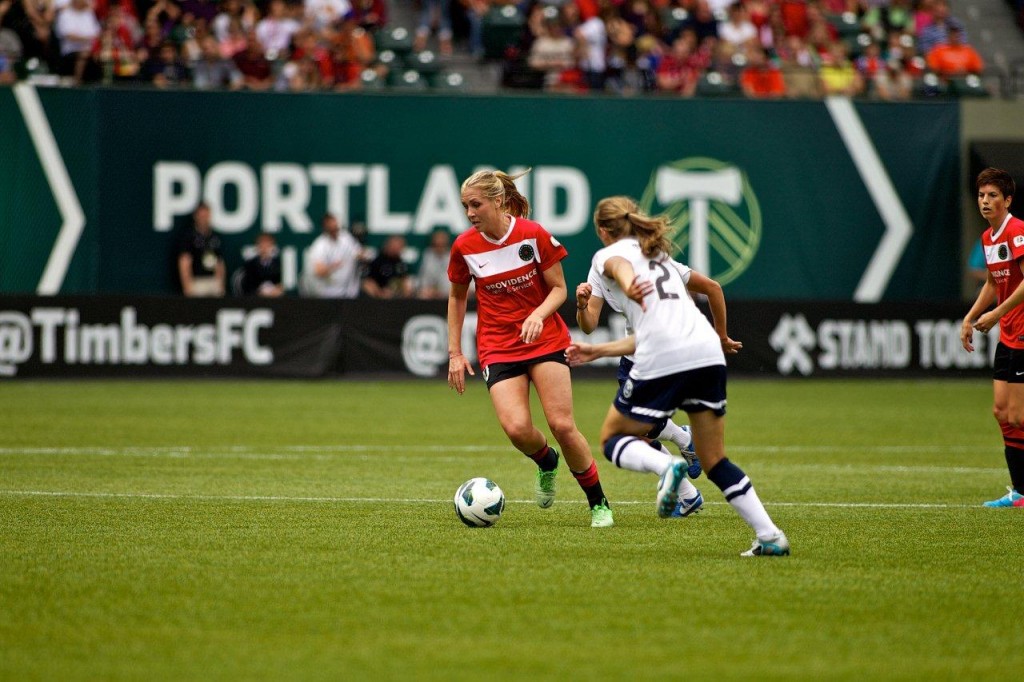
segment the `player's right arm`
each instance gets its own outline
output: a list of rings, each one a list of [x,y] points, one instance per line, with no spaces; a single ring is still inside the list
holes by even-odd
[[[976,324],[983,313],[996,300],[997,294],[996,286],[992,274],[988,273],[986,280],[976,300],[962,322],[960,336],[963,348],[969,352],[974,352],[973,339],[973,332]]]
[[[632,354],[636,352],[635,335],[630,335],[616,340],[597,344],[579,343],[574,342],[566,350],[565,355],[570,367],[578,366],[602,357],[612,357]]]
[[[449,387],[456,391],[459,395],[463,394],[465,389],[465,373],[475,374],[470,363],[462,353],[461,344],[462,333],[467,307],[469,285],[452,281],[448,301],[448,346],[449,358],[448,381]]]

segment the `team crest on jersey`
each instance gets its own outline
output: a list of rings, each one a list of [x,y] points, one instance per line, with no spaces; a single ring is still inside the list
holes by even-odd
[[[633,392],[634,386],[631,379],[627,379],[623,385],[622,391],[623,395],[626,399],[630,399]]]
[[[1013,238],[1013,246],[1018,247],[1024,245],[1024,235],[1018,235]]]
[[[527,244],[523,244],[519,249],[518,254],[521,260],[525,262],[530,261],[534,259],[535,253],[534,249],[531,245]]]
[[[984,247],[986,263],[992,264],[1010,261],[1010,257],[1008,245],[1005,241],[997,244],[987,245]]]

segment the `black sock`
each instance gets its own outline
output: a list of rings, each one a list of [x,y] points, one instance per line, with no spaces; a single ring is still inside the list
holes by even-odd
[[[536,462],[541,471],[549,472],[557,468],[559,456],[558,452],[552,447],[545,445],[541,451],[527,456]]]
[[[571,472],[577,481],[587,498],[590,509],[600,505],[609,506],[604,494],[597,470],[596,463],[592,463],[590,467],[585,471],[581,472]]]
[[[1018,493],[1024,494],[1024,449],[1021,449],[1009,446],[1005,446],[1004,453],[1010,476],[1013,487]]]

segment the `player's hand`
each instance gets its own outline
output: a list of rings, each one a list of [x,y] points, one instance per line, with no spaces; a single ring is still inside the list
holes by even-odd
[[[986,333],[999,323],[999,318],[991,311],[982,315],[973,323],[973,328],[983,333]]]
[[[449,387],[454,390],[460,395],[464,394],[465,386],[465,373],[468,372],[471,376],[475,375],[470,362],[461,354],[449,357],[448,382]]]
[[[594,351],[594,345],[586,343],[576,343],[574,342],[566,349],[565,354],[566,359],[570,367],[577,367],[593,360],[599,357]]]
[[[628,289],[624,292],[628,298],[640,304],[642,310],[646,312],[646,306],[644,302],[645,297],[654,291],[654,284],[650,281],[646,279],[641,279],[638,274],[634,278]]]
[[[723,351],[726,355],[735,354],[741,350],[743,346],[742,342],[736,341],[728,337],[721,339],[721,343]]]
[[[534,343],[539,337],[543,329],[544,319],[535,313],[531,313],[531,315],[527,317],[522,326],[520,338],[525,343]]]
[[[592,294],[592,285],[586,282],[578,285],[575,292],[576,300],[577,309],[585,308],[588,304],[590,298]]]
[[[963,348],[968,352],[974,352],[973,339],[973,334],[974,328],[969,320],[965,319],[961,325],[960,338]]]

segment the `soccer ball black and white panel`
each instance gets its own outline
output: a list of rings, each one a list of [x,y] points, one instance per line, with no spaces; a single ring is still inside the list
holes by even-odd
[[[494,525],[500,517],[505,505],[505,498],[501,489],[491,480],[481,477],[475,477],[462,484],[455,493],[454,500],[455,513],[464,524],[471,527],[488,527]]]

